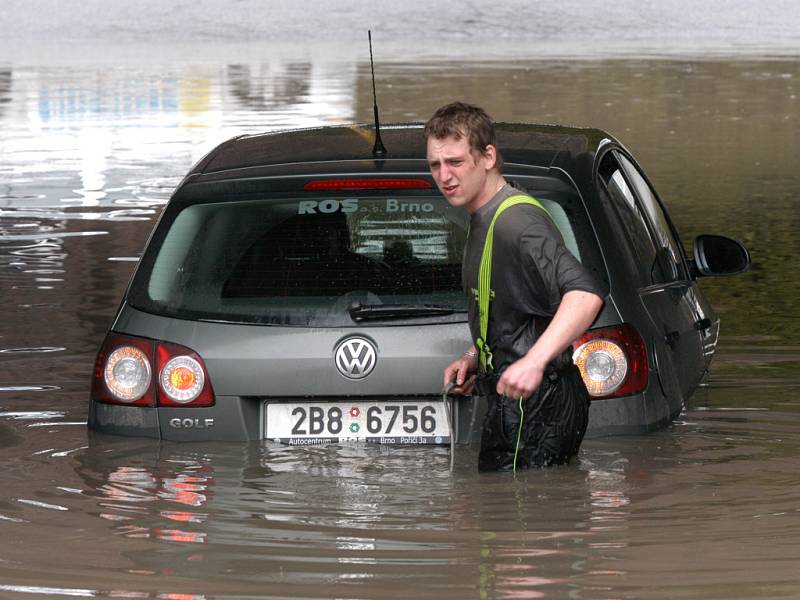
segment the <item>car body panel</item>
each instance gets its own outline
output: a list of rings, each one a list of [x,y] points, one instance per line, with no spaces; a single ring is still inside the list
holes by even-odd
[[[181,344],[190,348],[202,356],[216,395],[274,397],[419,395],[441,388],[442,371],[469,343],[469,333],[466,323],[405,327],[400,326],[335,328],[312,328],[194,322],[150,315],[126,306],[113,329],[138,336]],[[367,338],[374,342],[378,354],[377,365],[367,378],[356,380],[348,379],[337,370],[334,360],[334,350],[343,339],[357,336]]]

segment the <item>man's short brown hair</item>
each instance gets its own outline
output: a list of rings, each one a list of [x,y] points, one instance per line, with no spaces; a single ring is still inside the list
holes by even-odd
[[[439,108],[425,125],[423,132],[426,140],[430,138],[441,139],[452,137],[458,139],[466,137],[472,151],[480,155],[485,155],[487,145],[496,146],[496,135],[493,121],[486,111],[477,106],[461,102],[453,102]],[[499,172],[502,168],[503,162],[502,156],[496,151],[496,167]]]

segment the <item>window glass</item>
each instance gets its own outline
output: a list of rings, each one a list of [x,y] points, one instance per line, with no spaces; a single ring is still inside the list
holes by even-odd
[[[619,219],[621,227],[620,235],[626,240],[631,251],[635,255],[637,264],[644,267],[643,276],[650,280],[652,267],[656,262],[657,248],[649,232],[644,215],[613,153],[607,153],[601,162],[599,174],[605,185],[612,204]]]
[[[454,314],[424,317],[424,323],[466,320],[466,304],[461,285],[461,264],[470,216],[461,209],[454,209],[440,196],[376,196],[273,199],[200,203],[182,209],[168,208],[137,273],[127,301],[143,311],[180,318],[304,326],[353,326],[349,310],[354,303],[367,304],[437,305],[454,309]],[[585,225],[573,230],[574,219],[580,220],[572,195],[557,199],[553,193],[544,201],[555,217],[571,250],[580,258],[581,251],[592,247],[584,238]],[[590,257],[600,253],[588,251]]]
[[[644,209],[650,217],[659,246],[663,250],[662,254],[671,264],[667,266],[669,270],[675,269],[674,276],[686,277],[679,243],[675,238],[667,218],[654,192],[647,182],[633,164],[625,157],[620,154],[619,159],[641,202]]]
[[[131,292],[131,304],[149,312],[187,318],[200,318],[229,321],[318,326],[353,325],[347,310],[356,302],[364,304],[435,304],[463,311],[466,305],[461,287],[460,265],[467,232],[467,215],[450,207],[441,197],[368,197],[247,201],[198,204],[187,207],[163,225],[169,229],[152,256],[146,256]],[[444,318],[464,320],[464,314]]]
[[[622,195],[629,206],[630,210],[638,214],[638,208],[636,205],[635,199],[632,192],[627,183],[621,171],[617,169],[613,173],[611,178],[614,186]]]

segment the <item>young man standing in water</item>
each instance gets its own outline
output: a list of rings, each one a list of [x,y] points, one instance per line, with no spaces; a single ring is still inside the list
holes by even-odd
[[[502,159],[496,147],[494,125],[488,114],[479,107],[459,102],[440,107],[424,127],[430,171],[441,192],[452,206],[465,208],[471,217],[462,270],[462,282],[468,298],[469,323],[474,345],[444,370],[445,385],[455,379],[454,393],[470,394],[477,382],[478,392],[487,396],[488,410],[483,426],[479,464],[479,470],[499,470],[562,464],[577,454],[587,426],[589,398],[579,372],[571,360],[571,343],[591,325],[603,304],[603,294],[595,280],[565,247],[562,238],[546,210],[526,193],[509,184],[501,173]]]

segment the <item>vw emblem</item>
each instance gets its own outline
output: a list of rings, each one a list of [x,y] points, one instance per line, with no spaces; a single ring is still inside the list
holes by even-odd
[[[362,379],[369,375],[375,367],[377,359],[376,348],[372,342],[362,337],[350,337],[339,343],[335,350],[334,356],[336,366],[340,373],[346,378],[355,380]]]

